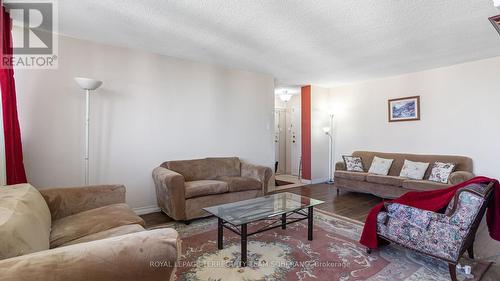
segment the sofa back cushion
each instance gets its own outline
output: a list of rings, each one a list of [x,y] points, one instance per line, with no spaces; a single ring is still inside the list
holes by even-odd
[[[351,154],[354,156],[361,157],[363,162],[364,169],[368,171],[372,162],[373,158],[376,156],[382,158],[390,159],[394,159],[393,163],[389,171],[389,176],[399,176],[401,171],[404,164],[405,159],[416,162],[423,162],[428,163],[432,166],[434,162],[439,162],[454,163],[457,165],[455,171],[462,171],[473,172],[473,166],[472,159],[468,157],[462,156],[440,155],[407,154],[399,153],[388,153],[368,151],[356,151]],[[424,179],[428,179],[430,174],[431,169],[427,169]]]
[[[162,166],[166,168],[174,171],[184,176],[186,181],[192,181],[208,179],[216,179],[216,168],[208,162],[207,159],[194,159],[192,160],[181,160],[171,161],[165,162]]]
[[[162,167],[172,170],[184,176],[186,181],[206,180],[215,179],[224,176],[241,176],[240,160],[236,157],[225,157],[223,158],[211,158],[188,160],[169,161],[162,164]]]
[[[223,157],[219,158],[207,158],[207,159],[212,165],[216,167],[216,171],[217,177],[237,177],[241,176],[241,164],[239,158],[235,157]]]
[[[48,206],[40,193],[34,187],[29,184],[20,184],[16,185],[0,187],[0,236],[1,240],[0,247],[0,259],[4,259],[49,249],[49,244],[51,225],[51,215]]]

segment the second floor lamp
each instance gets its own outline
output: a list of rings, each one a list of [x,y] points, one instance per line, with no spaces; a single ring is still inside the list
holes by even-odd
[[[85,92],[85,97],[86,102],[85,111],[85,152],[84,156],[85,166],[85,185],[89,185],[89,172],[90,168],[89,159],[89,151],[90,129],[90,95],[91,91],[95,91],[97,89],[101,86],[103,82],[95,79],[80,77],[74,77],[76,82]]]

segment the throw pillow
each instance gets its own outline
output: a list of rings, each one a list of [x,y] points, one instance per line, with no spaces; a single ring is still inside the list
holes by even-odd
[[[400,177],[408,178],[410,179],[421,180],[423,179],[429,165],[429,163],[417,162],[410,161],[405,159],[403,167],[400,173]]]
[[[51,226],[51,214],[46,202],[38,190],[29,184],[12,185],[0,187],[0,235],[1,239],[0,248],[0,260],[49,249],[49,242]]]
[[[388,175],[389,171],[390,168],[393,162],[393,159],[388,159],[380,158],[375,156],[373,160],[369,170],[368,173],[380,175]]]
[[[456,166],[455,164],[451,163],[435,162],[432,168],[431,173],[428,180],[443,183],[448,183],[448,179],[450,175],[454,170]]]
[[[363,164],[362,161],[361,157],[347,156],[343,156],[343,158],[346,168],[347,171],[358,172],[364,172]]]

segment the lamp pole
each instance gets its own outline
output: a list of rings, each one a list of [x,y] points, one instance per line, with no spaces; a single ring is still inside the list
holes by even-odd
[[[331,114],[329,115],[330,119],[329,127],[325,128],[325,133],[329,138],[329,163],[328,168],[329,170],[328,175],[328,179],[327,184],[333,184],[334,182],[332,174],[333,168],[333,134],[332,136],[333,130],[333,120],[334,116],[335,115]]]
[[[90,89],[86,89],[86,96],[85,123],[85,152],[84,156],[85,164],[85,185],[89,185],[89,151],[90,131],[89,133],[90,127]]]
[[[102,85],[102,81],[97,80],[89,78],[75,77],[76,82],[85,92],[85,103],[86,101],[85,110],[85,150],[84,154],[85,168],[85,173],[84,177],[85,185],[89,185],[89,175],[90,171],[89,154],[90,130],[90,94],[92,90],[96,90],[98,88]]]

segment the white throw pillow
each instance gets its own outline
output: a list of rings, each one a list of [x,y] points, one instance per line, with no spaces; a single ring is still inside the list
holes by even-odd
[[[360,172],[364,172],[363,164],[362,161],[361,157],[347,156],[343,156],[344,161],[346,168],[347,171]]]
[[[429,163],[417,162],[410,161],[405,159],[403,167],[400,173],[400,177],[401,177],[418,180],[422,180],[424,177],[426,172],[429,165]]]
[[[393,159],[388,159],[380,158],[375,156],[368,172],[372,174],[383,175],[388,175],[389,171],[390,168],[393,162]]]
[[[428,180],[443,183],[448,183],[448,179],[450,175],[454,170],[456,166],[455,164],[451,163],[435,162],[431,171],[431,173]]]

